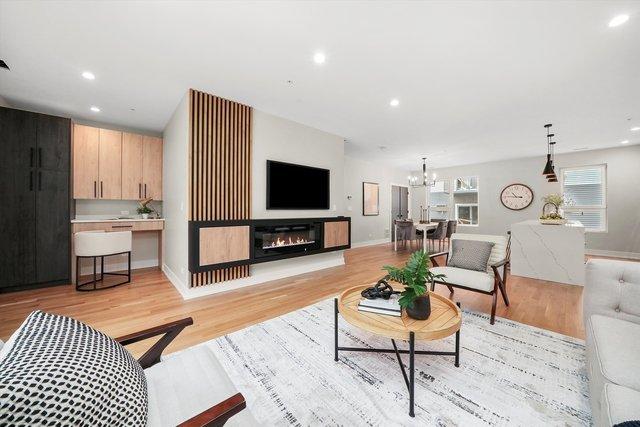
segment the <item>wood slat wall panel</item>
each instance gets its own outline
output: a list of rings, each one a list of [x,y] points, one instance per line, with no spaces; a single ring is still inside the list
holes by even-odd
[[[190,90],[190,116],[189,207],[189,220],[201,221],[236,219],[251,219],[251,150],[252,138],[251,121],[252,111],[251,107],[195,90]],[[191,286],[195,287],[249,276],[249,265],[191,274]]]

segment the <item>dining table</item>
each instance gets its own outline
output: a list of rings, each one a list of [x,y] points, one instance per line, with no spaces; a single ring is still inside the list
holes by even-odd
[[[423,251],[426,252],[427,242],[427,230],[436,229],[438,225],[438,222],[430,222],[422,223],[418,221],[414,221],[413,225],[415,226],[416,230],[421,230],[423,234]],[[394,222],[394,251],[397,251],[397,245],[398,227],[396,222]]]

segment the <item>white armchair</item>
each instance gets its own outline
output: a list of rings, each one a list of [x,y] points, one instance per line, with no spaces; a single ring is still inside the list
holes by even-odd
[[[442,252],[430,255],[433,267],[429,270],[435,274],[442,274],[446,277],[441,280],[434,281],[431,286],[431,290],[435,289],[436,284],[446,285],[453,295],[454,288],[459,288],[490,295],[492,295],[493,299],[490,323],[494,325],[498,292],[502,295],[505,304],[509,307],[509,300],[507,294],[507,269],[509,262],[510,239],[504,236],[454,233],[451,237],[451,243],[447,252]],[[489,242],[495,243],[492,248],[487,267],[485,271],[468,270],[447,265],[455,240],[469,240]],[[438,258],[446,255],[444,266],[438,263]],[[502,266],[502,275],[498,269]]]

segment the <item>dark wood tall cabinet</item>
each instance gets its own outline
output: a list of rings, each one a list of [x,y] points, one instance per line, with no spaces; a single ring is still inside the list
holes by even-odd
[[[70,158],[71,124],[70,119],[0,107],[0,293],[10,291],[70,282],[70,221],[71,211],[70,184]]]

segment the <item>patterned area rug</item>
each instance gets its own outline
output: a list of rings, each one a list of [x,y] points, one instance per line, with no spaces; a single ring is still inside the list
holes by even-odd
[[[452,357],[416,355],[415,419],[408,416],[409,395],[394,354],[340,352],[340,362],[333,361],[333,299],[319,303],[208,342],[236,386],[245,395],[249,407],[256,419],[266,425],[425,426],[459,426],[482,425],[513,426],[562,426],[587,425],[591,423],[583,341],[500,318],[491,326],[486,315],[464,311],[461,335],[461,365],[456,369]],[[339,336],[340,346],[362,346],[392,348],[390,341],[358,329],[340,318]],[[415,349],[452,351],[455,343],[451,337],[437,342],[418,342]],[[406,343],[398,342],[400,348],[407,348]],[[402,355],[407,366],[409,355]]]

